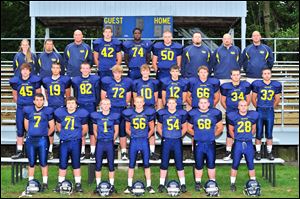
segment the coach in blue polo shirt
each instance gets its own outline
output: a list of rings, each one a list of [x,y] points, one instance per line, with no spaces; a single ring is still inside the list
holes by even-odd
[[[93,58],[91,49],[89,45],[83,42],[83,35],[81,31],[77,29],[74,33],[74,42],[69,44],[65,49],[64,53],[64,57],[66,62],[67,75],[71,77],[80,76],[81,76],[80,67],[80,65],[84,62],[88,62],[92,67]]]

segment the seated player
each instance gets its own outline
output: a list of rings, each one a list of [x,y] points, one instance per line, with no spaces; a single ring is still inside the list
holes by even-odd
[[[208,176],[210,180],[216,181],[216,172],[215,168],[216,154],[216,146],[215,139],[222,134],[223,129],[222,116],[222,112],[217,109],[213,108],[209,108],[210,104],[208,98],[201,98],[199,101],[199,108],[189,111],[188,131],[194,138],[194,146],[195,168],[195,190],[199,192],[202,187],[201,180],[203,174],[204,158],[206,161],[206,166],[208,170]]]
[[[59,166],[59,170],[58,183],[56,187],[55,191],[59,193],[61,185],[65,178],[67,170],[69,157],[71,157],[71,161],[73,170],[73,174],[75,179],[75,192],[83,192],[81,184],[80,156],[80,152],[82,141],[82,137],[85,136],[88,131],[88,127],[87,120],[88,122],[89,113],[84,109],[78,108],[76,98],[72,97],[68,97],[66,100],[66,107],[62,107],[57,109],[54,113],[57,122],[56,127],[59,133],[60,143],[60,147]]]
[[[143,96],[137,96],[134,101],[135,108],[127,109],[123,111],[123,115],[126,121],[126,131],[130,138],[129,152],[130,156],[129,166],[128,173],[128,186],[124,192],[125,193],[131,193],[135,166],[138,152],[142,152],[141,153],[143,157],[143,162],[145,171],[145,175],[147,183],[146,189],[150,194],[156,193],[151,185],[151,173],[149,159],[150,159],[149,138],[154,134],[155,109],[150,107],[144,109],[144,104],[145,104]]]

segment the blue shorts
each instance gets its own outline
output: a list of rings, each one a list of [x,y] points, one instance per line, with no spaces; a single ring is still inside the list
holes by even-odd
[[[150,158],[150,150],[148,138],[132,138],[130,139],[129,152],[129,158],[130,156],[129,163],[129,168],[134,169],[135,167],[137,155],[139,151],[140,151],[143,157],[143,162],[144,168],[149,168],[150,166],[149,160]]]
[[[95,155],[96,163],[96,171],[101,171],[102,167],[103,156],[105,152],[106,153],[108,162],[108,167],[110,172],[114,171],[114,144],[113,140],[106,140],[108,141],[101,140],[97,140]]]
[[[184,169],[183,162],[183,156],[182,143],[182,139],[180,138],[174,139],[166,138],[162,138],[162,153],[161,151],[162,156],[160,169],[165,170],[167,170],[169,165],[170,155],[171,152],[174,152],[175,165],[178,172]]]
[[[17,137],[23,137],[25,132],[24,123],[24,113],[23,109],[27,106],[21,105],[18,104],[17,106],[16,113],[16,121],[17,133]]]
[[[26,149],[26,154],[28,158],[29,164],[30,167],[34,167],[36,163],[37,158],[37,154],[39,158],[39,164],[43,167],[47,166],[48,153],[49,145],[49,140],[48,136],[44,136],[34,137],[28,136],[26,139],[25,145]]]
[[[95,103],[88,103],[84,104],[79,104],[79,107],[84,109],[88,111],[91,115],[91,113],[96,111],[96,107]],[[93,128],[93,123],[91,117],[90,119],[90,115],[87,117],[89,117],[88,120],[88,131],[89,135],[94,135]]]
[[[122,118],[122,111],[126,109],[126,107],[111,107],[110,111],[113,113],[117,113],[121,115],[119,127],[119,137],[126,137],[125,124],[125,120],[123,116]]]
[[[263,132],[265,127],[265,137],[268,139],[272,139],[273,137],[273,133],[274,119],[275,117],[273,108],[257,108],[257,112],[259,113],[259,117],[256,126],[256,139],[261,140],[264,136]]]
[[[66,141],[60,140],[60,145],[59,168],[63,170],[67,169],[69,156],[71,156],[71,161],[73,170],[74,169],[79,169],[80,167],[80,160],[81,150],[82,140],[80,139],[76,139],[78,140],[70,140]]]
[[[216,152],[215,145],[215,141],[207,142],[204,143],[199,141],[194,141],[194,150],[195,164],[195,168],[198,170],[202,170],[204,165],[204,159],[206,159],[206,167],[209,169],[213,169],[215,168]]]
[[[232,158],[233,157],[232,169],[237,170],[238,170],[239,165],[242,158],[243,153],[244,154],[246,161],[248,169],[249,170],[254,170],[254,147],[252,143],[252,140],[243,142],[244,141],[235,140],[233,146]]]

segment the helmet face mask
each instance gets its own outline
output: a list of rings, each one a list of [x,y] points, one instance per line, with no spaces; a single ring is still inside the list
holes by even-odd
[[[26,194],[33,194],[41,191],[41,185],[39,181],[35,179],[30,180],[27,184],[26,189],[26,191],[25,189]]]
[[[62,183],[62,185],[60,187],[60,193],[62,194],[66,194],[70,195],[73,191],[73,186],[72,182],[68,180],[64,180]]]
[[[211,180],[209,180],[205,183],[204,188],[205,192],[207,196],[215,196],[213,197],[219,196],[219,189],[218,185],[215,181]]]
[[[134,182],[132,186],[132,194],[136,196],[142,196],[145,192],[145,186],[143,182],[138,180],[139,181]]]
[[[110,196],[111,194],[111,188],[112,188],[111,184],[107,181],[103,181],[99,183],[98,188],[98,194],[101,196]]]
[[[167,185],[167,191],[168,195],[173,197],[181,195],[180,194],[180,186],[179,182],[175,180],[172,180],[168,182]]]
[[[259,196],[261,195],[261,191],[260,184],[259,185],[258,181],[254,180],[248,180],[245,185],[244,190],[244,195],[249,196]]]

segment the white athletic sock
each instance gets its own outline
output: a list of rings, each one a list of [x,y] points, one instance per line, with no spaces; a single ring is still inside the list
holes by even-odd
[[[128,178],[128,186],[131,187],[132,187],[132,183],[133,179],[132,178]]]
[[[214,179],[209,179],[215,181],[217,180]]]
[[[109,180],[111,185],[114,185],[114,178],[110,178]]]
[[[23,145],[17,145],[17,151],[22,151],[23,147]]]
[[[28,178],[28,182],[29,181],[34,179],[34,176],[29,176]]]
[[[183,177],[179,179],[180,181],[180,183],[181,185],[185,184],[185,177]]]
[[[235,184],[236,178],[237,177],[233,177],[231,176],[230,178],[231,184]]]
[[[256,145],[256,151],[259,152],[261,151],[261,145]]]
[[[147,180],[147,187],[151,186],[151,180]]]
[[[126,147],[125,149],[121,149],[121,153],[126,153],[127,149],[126,151]]]
[[[150,145],[150,152],[153,153],[155,152],[155,145]]]
[[[272,152],[272,145],[267,145],[267,152],[270,153]]]
[[[201,184],[201,178],[195,178],[196,183],[197,182],[200,182]]]
[[[85,145],[82,145],[81,149],[81,153],[84,153],[85,155]]]
[[[90,146],[91,152],[93,154],[95,154],[95,150],[96,146]]]
[[[165,178],[160,178],[160,185],[165,185]]]
[[[48,184],[48,176],[43,176],[43,182],[44,184]]]
[[[75,183],[81,183],[81,176],[77,176],[79,177],[74,177],[75,179]]]
[[[256,180],[256,177],[250,177],[251,180]]]
[[[226,151],[227,151],[231,152],[232,148],[233,147],[230,147],[226,146]]]
[[[58,182],[60,182],[60,183],[64,181],[65,179],[65,177],[63,177],[59,176],[58,178]]]
[[[53,144],[50,144],[49,147],[49,152],[52,152],[53,148]]]
[[[96,185],[98,186],[101,181],[101,178],[96,178]]]

